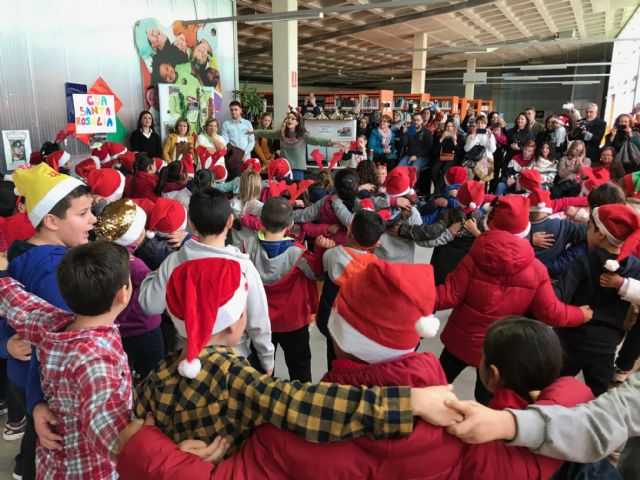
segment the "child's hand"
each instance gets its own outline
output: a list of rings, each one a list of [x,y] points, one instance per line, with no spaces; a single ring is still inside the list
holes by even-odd
[[[421,388],[411,388],[411,405],[413,414],[434,425],[439,426],[450,426],[462,421],[464,417],[454,409],[448,408],[445,404],[445,400],[458,400],[453,391],[453,386],[450,385]]]
[[[187,231],[177,231],[169,234],[167,238],[168,238],[168,242],[171,247],[174,248],[179,248],[186,237],[187,237],[188,233]]]
[[[374,185],[370,183],[366,183],[361,185],[357,187],[359,191],[364,190],[371,192],[375,191],[376,188],[375,185]]]
[[[448,200],[444,198],[440,197],[435,200],[434,203],[437,207],[446,207],[448,204]]]
[[[336,245],[335,241],[329,239],[323,236],[320,236],[316,238],[315,243],[319,246],[325,249],[327,249],[334,248]]]
[[[470,218],[464,221],[464,228],[471,234],[475,237],[477,237],[482,234],[481,233],[474,218]]]
[[[511,440],[516,437],[517,429],[515,418],[510,412],[491,409],[473,401],[445,400],[445,405],[449,408],[454,410],[464,417],[463,421],[448,427],[447,432],[452,435],[456,436],[465,442],[473,444],[490,442],[496,440]]]
[[[511,186],[515,184],[516,181],[515,178],[512,177],[508,177],[506,180],[506,182],[507,186]]]
[[[293,206],[297,208],[304,208],[304,201],[300,199],[296,199],[294,202]]]
[[[12,358],[22,361],[30,361],[31,357],[32,349],[31,345],[27,342],[23,340],[16,334],[15,334],[9,338],[6,345],[7,351]]]
[[[569,217],[575,217],[578,211],[578,208],[574,206],[568,206],[565,210],[565,214]]]
[[[533,246],[536,246],[542,248],[550,248],[555,242],[553,234],[548,234],[545,232],[536,232],[532,234],[532,242]]]
[[[120,432],[116,446],[116,453],[121,453],[128,441],[137,433],[141,430],[143,426],[154,426],[154,419],[151,413],[148,413],[146,419],[147,420],[137,419],[131,422]]]
[[[601,287],[606,288],[612,288],[617,290],[621,287],[624,280],[621,276],[615,273],[611,272],[607,272],[600,275],[599,279],[599,283]]]
[[[34,427],[41,445],[45,448],[51,450],[63,450],[63,437],[56,432],[54,428],[58,423],[57,419],[46,403],[42,402],[37,404],[33,410],[33,415]]]
[[[181,451],[187,452],[195,455],[207,462],[216,464],[220,462],[230,447],[230,444],[222,437],[218,435],[211,444],[207,445],[205,442],[198,440],[185,440],[179,443],[178,445]]]
[[[409,210],[410,210],[412,205],[410,200],[408,198],[404,197],[398,197],[396,201],[396,203],[397,207],[402,209]]]
[[[337,233],[340,228],[340,225],[336,224],[332,224],[334,225],[330,225],[327,229],[327,231],[329,234],[333,234]]]
[[[447,229],[452,236],[454,236],[454,237],[458,235],[462,226],[462,222],[456,222],[452,224],[447,228]]]
[[[2,270],[4,271],[8,269],[8,260],[6,252],[2,252],[1,254],[0,252],[0,270]]]
[[[593,316],[593,311],[589,305],[584,305],[579,307],[583,314],[585,319],[585,323],[591,320]]]

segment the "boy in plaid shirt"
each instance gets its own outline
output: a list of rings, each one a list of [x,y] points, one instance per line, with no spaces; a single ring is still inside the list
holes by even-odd
[[[57,268],[57,282],[64,300],[74,313],[68,313],[49,304],[35,295],[25,291],[18,282],[10,278],[0,279],[0,312],[21,337],[35,345],[40,362],[41,382],[46,401],[57,419],[57,433],[62,437],[63,449],[51,450],[38,446],[37,479],[117,479],[114,466],[118,434],[131,419],[131,380],[126,356],[123,350],[118,328],[114,323],[117,316],[128,304],[131,294],[128,251],[123,247],[109,242],[96,242],[76,247],[68,252]]]

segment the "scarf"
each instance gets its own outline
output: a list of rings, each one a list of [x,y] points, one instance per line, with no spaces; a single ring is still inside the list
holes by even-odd
[[[383,147],[387,147],[390,145],[391,137],[391,129],[387,129],[386,132],[381,128],[379,126],[378,131],[379,135],[380,134],[381,138],[381,142]]]

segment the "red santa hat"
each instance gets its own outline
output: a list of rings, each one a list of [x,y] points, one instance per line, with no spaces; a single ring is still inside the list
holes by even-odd
[[[467,172],[465,168],[458,166],[454,166],[447,170],[445,174],[445,181],[446,185],[461,184],[468,180]]]
[[[284,158],[281,158],[270,161],[267,165],[267,174],[269,180],[277,180],[279,181],[288,178],[292,179],[293,177],[291,168],[289,162]]]
[[[167,163],[161,158],[157,157],[153,157],[152,161],[153,160],[156,171],[160,171],[163,167],[167,166]]]
[[[222,164],[217,164],[211,169],[213,173],[214,181],[216,183],[222,183],[226,181],[228,174],[226,167]]]
[[[553,213],[553,205],[551,200],[550,191],[541,189],[540,188],[532,191],[528,198],[530,202],[530,212],[542,212],[550,214]]]
[[[147,217],[149,220],[151,216],[155,205],[153,201],[149,199],[145,198],[134,198],[136,199],[131,199],[134,203],[144,211]]]
[[[408,195],[414,195],[415,193],[412,187],[417,182],[417,169],[412,166],[398,166],[389,173],[386,178],[383,190],[391,197],[398,197]]]
[[[125,178],[123,174],[116,170],[108,168],[106,169],[101,169],[93,170],[88,174],[87,181],[88,185],[91,186],[93,193],[104,198],[107,203],[111,203],[122,198],[125,185]]]
[[[359,205],[362,210],[374,211],[375,213],[375,207],[371,199],[370,198],[361,199]]]
[[[521,238],[526,237],[529,233],[531,226],[529,220],[529,198],[521,195],[507,195],[497,198],[489,215],[488,227],[493,230],[501,230],[509,232]]]
[[[177,200],[159,197],[155,202],[154,207],[149,220],[148,225],[147,238],[153,238],[156,232],[164,236],[174,232],[185,230],[187,225],[187,212],[183,205]]]
[[[87,179],[90,172],[100,169],[101,167],[100,161],[95,156],[90,156],[90,157],[81,161],[74,166],[73,172],[76,176],[80,178]]]
[[[32,165],[37,165],[42,162],[42,155],[40,151],[35,151],[30,154],[29,164]]]
[[[607,260],[604,265],[605,269],[614,272],[621,268],[619,262],[623,260],[633,253],[640,240],[640,219],[633,210],[629,206],[621,204],[608,204],[593,209],[592,216],[595,225],[606,237],[609,242],[614,246],[620,248],[620,252],[615,260]]]
[[[221,258],[203,258],[185,262],[174,269],[167,284],[166,293],[167,310],[176,328],[178,335],[186,339],[186,359],[179,363],[178,368],[180,375],[191,379],[196,378],[201,369],[201,363],[198,357],[212,336],[222,331],[240,320],[247,302],[248,284],[238,261]]]
[[[542,185],[541,179],[541,175],[539,171],[534,169],[525,169],[520,172],[518,178],[518,182],[521,188],[522,189],[531,192],[536,189],[540,189]]]
[[[17,213],[9,217],[4,218],[0,217],[0,231],[8,247],[12,244],[15,240],[27,240],[35,235],[36,231],[29,218],[26,213]]]
[[[256,173],[260,173],[262,169],[262,165],[259,159],[255,158],[251,158],[244,160],[244,161],[241,168],[241,173],[244,173],[246,170],[250,169],[254,171]]]
[[[181,162],[185,169],[189,177],[193,177],[195,173],[194,157],[194,153],[190,150],[189,152],[185,153],[182,157]]]
[[[458,203],[463,210],[464,213],[467,214],[475,210],[481,206],[484,199],[485,187],[483,183],[472,180],[468,180],[463,183],[458,191],[457,198]]]
[[[583,184],[583,190],[587,193],[593,189],[603,184],[610,182],[610,171],[603,167],[597,167],[593,168],[589,167],[584,167],[580,169],[579,176],[582,180]]]
[[[136,152],[128,150],[128,151],[121,155],[118,159],[120,164],[121,170],[124,170],[126,172],[133,172],[135,163],[136,156]]]
[[[429,264],[395,264],[380,260],[370,263],[363,271],[349,279],[340,289],[329,318],[328,327],[334,340],[341,350],[369,363],[376,363],[392,359],[414,351],[420,341],[420,337],[435,337],[441,323],[433,314],[436,296],[433,272],[433,267]]]
[[[112,164],[111,160],[112,161],[118,159],[122,155],[127,152],[127,148],[125,146],[118,144],[114,142],[107,141],[102,144],[99,148],[93,148],[90,155],[98,157],[101,163],[104,164],[108,162]]]
[[[59,167],[64,167],[71,157],[69,153],[63,150],[58,150],[47,155],[44,160],[49,166],[57,172],[59,171]]]

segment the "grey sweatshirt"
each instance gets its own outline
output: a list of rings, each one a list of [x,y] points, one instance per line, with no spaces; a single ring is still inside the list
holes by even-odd
[[[143,310],[149,315],[160,314],[166,309],[166,286],[173,269],[186,261],[202,258],[218,257],[238,261],[247,279],[248,285],[247,314],[247,327],[237,347],[238,354],[246,357],[250,355],[249,340],[253,343],[257,351],[260,363],[265,370],[271,370],[274,366],[274,348],[271,342],[271,329],[269,317],[267,300],[260,276],[248,257],[233,246],[227,246],[223,248],[212,247],[196,241],[192,239],[188,241],[176,252],[168,256],[158,269],[150,273],[145,279],[140,287],[139,302]]]

